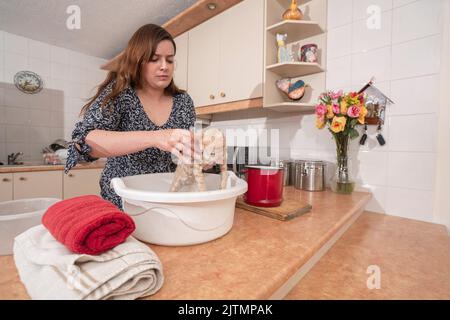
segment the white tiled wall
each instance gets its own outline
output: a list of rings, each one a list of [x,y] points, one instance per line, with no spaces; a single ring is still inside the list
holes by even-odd
[[[0,89],[0,161],[5,162],[7,154],[20,151],[25,153],[25,160],[37,160],[41,158],[41,149],[57,139],[62,138],[69,140],[74,125],[78,119],[79,112],[86,99],[94,94],[93,88],[105,79],[106,73],[98,68],[106,60],[16,35],[0,30],[0,82],[12,84],[15,73],[22,70],[29,70],[39,74],[44,82],[44,90],[33,97],[31,104],[25,103],[15,96],[13,100],[8,102],[8,98]],[[46,93],[46,89],[62,90],[64,98],[50,106],[40,105],[37,101]],[[25,100],[30,98],[23,94]]]
[[[372,77],[376,76],[376,85],[396,103],[387,110],[387,120],[382,132],[388,143],[381,148],[376,141],[376,128],[369,127],[369,138],[365,146],[360,147],[357,140],[351,144],[353,171],[359,186],[371,190],[373,198],[367,209],[379,212],[427,221],[434,221],[433,212],[434,177],[436,158],[436,130],[438,113],[441,31],[441,0],[328,0],[328,38],[327,89],[357,90]],[[252,111],[213,116],[212,125],[225,128],[236,127],[247,128],[262,127],[279,129],[282,153],[293,158],[318,158],[335,162],[335,146],[328,131],[316,129],[314,125],[315,115],[284,114],[268,111]],[[377,5],[381,12],[380,29],[369,30],[366,23],[367,7]]]

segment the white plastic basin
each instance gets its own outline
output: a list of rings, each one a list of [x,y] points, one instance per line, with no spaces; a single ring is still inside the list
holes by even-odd
[[[31,199],[14,200],[12,201],[0,202],[0,255],[9,255],[13,253],[13,245],[15,237],[28,229],[41,223],[41,219],[47,208],[62,200],[57,198],[33,198]]]
[[[112,179],[111,185],[114,190],[122,199],[124,211],[134,219],[136,229],[133,236],[142,241],[154,244],[172,246],[192,245],[210,241],[224,235],[232,228],[234,216],[236,198],[247,191],[247,185],[246,181],[237,177],[233,172],[228,171],[227,189],[220,190],[220,175],[204,173],[207,192],[189,191],[190,186],[185,186],[178,192],[169,192],[173,177],[173,173],[160,173],[132,176]]]

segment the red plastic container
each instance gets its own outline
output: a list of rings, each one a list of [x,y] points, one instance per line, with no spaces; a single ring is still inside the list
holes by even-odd
[[[264,207],[275,207],[281,205],[283,198],[283,168],[264,166],[247,166],[243,172],[245,173],[248,186],[248,191],[243,196],[244,201],[250,205]]]

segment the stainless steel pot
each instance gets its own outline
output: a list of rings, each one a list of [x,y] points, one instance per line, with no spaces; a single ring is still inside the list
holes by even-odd
[[[291,185],[295,186],[296,182],[296,164],[300,162],[300,160],[292,160],[290,174],[290,181]]]
[[[288,186],[293,185],[293,179],[291,179],[291,172],[293,168],[292,165],[293,164],[292,160],[282,160],[274,161],[276,160],[271,160],[270,165],[278,167],[283,168],[283,186]]]
[[[295,162],[295,181],[294,185],[296,189],[299,189],[309,191],[321,191],[325,190],[325,162],[317,160],[300,160]]]

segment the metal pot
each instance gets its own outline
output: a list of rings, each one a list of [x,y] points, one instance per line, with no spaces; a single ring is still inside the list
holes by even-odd
[[[271,160],[270,164],[271,166],[275,166],[283,169],[283,184],[284,186],[288,186],[293,185],[294,179],[291,178],[291,173],[293,169],[293,164],[292,160],[281,160],[275,161],[277,160]]]
[[[308,191],[321,191],[325,190],[325,162],[317,160],[301,160],[295,162],[295,188]]]

